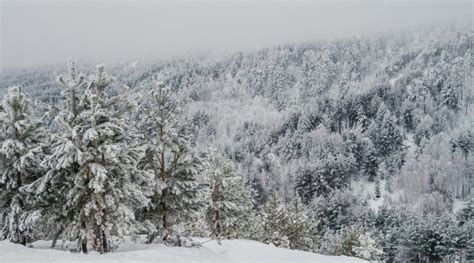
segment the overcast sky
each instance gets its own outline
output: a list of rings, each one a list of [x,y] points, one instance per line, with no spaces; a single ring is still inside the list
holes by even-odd
[[[447,1],[435,3],[425,0],[415,2],[382,0],[373,2],[363,1],[325,1],[311,2],[307,1],[291,2],[252,1],[200,2],[196,1],[192,2],[113,1],[109,0],[85,1],[10,1],[0,0],[1,19],[0,30],[1,45],[0,62],[0,70],[34,66],[63,62],[72,57],[84,62],[93,63],[105,62],[110,63],[136,60],[149,61],[195,53],[212,51],[223,52],[252,49],[286,43],[374,33],[397,29],[437,23],[447,23],[472,20],[472,1]]]

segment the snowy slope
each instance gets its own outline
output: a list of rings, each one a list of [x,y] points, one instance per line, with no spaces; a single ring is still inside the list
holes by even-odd
[[[213,262],[217,263],[228,262],[240,262],[244,263],[259,262],[322,262],[326,263],[337,262],[364,262],[363,260],[349,257],[343,257],[325,256],[313,253],[279,248],[254,241],[244,240],[224,240],[220,246],[214,241],[205,243],[199,248],[168,247],[163,245],[154,244],[150,245],[146,245],[138,243],[126,242],[119,247],[116,252],[104,255],[92,252],[87,255],[65,251],[49,249],[49,242],[37,242],[33,244],[35,248],[29,248],[14,244],[7,241],[0,241],[0,262],[72,262],[99,262],[103,263],[114,262],[171,262],[175,263],[190,262]]]

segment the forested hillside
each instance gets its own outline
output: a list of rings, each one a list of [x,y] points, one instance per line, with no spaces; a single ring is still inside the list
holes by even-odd
[[[223,56],[189,57],[147,65],[138,63],[110,66],[110,74],[116,77],[113,84],[100,66],[90,84],[75,71],[92,73],[87,65],[70,66],[70,77],[56,82],[55,77],[66,72],[67,67],[41,68],[1,74],[0,82],[1,94],[6,94],[9,86],[22,85],[5,96],[0,123],[5,126],[10,112],[5,105],[26,93],[32,101],[33,115],[38,116],[37,132],[25,134],[27,150],[15,151],[4,129],[1,167],[2,173],[0,203],[4,211],[3,222],[12,222],[10,203],[32,202],[33,215],[17,220],[22,225],[53,220],[65,225],[50,225],[30,236],[45,236],[46,229],[72,240],[85,240],[89,230],[97,237],[149,233],[149,243],[164,229],[170,232],[192,231],[194,235],[254,239],[280,246],[332,255],[344,255],[388,261],[423,261],[458,260],[464,257],[474,259],[473,216],[474,136],[472,30],[468,27],[451,27],[401,32],[384,35],[292,44]],[[78,221],[73,217],[82,201],[97,198],[92,192],[82,192],[86,187],[111,194],[106,206],[118,208],[111,216],[104,229],[90,229],[86,227],[91,211],[102,211],[100,206],[86,206],[85,218]],[[84,181],[68,178],[68,174],[87,173],[80,168],[100,155],[116,159],[88,168],[97,178]],[[74,198],[60,216],[49,208],[36,209],[66,197]],[[12,169],[22,172],[33,171],[22,186],[7,181]],[[72,154],[64,138],[68,138],[82,149],[81,155]],[[16,201],[4,189],[18,189],[24,199]],[[10,167],[8,162],[25,153],[22,164]],[[165,168],[163,154],[177,157]],[[96,124],[105,123],[97,132],[91,130]],[[128,220],[137,220],[137,225],[129,226]],[[108,244],[93,244],[105,250]],[[99,146],[94,143],[97,136],[101,138]],[[76,142],[78,132],[83,140]],[[77,88],[90,90],[82,93]]]

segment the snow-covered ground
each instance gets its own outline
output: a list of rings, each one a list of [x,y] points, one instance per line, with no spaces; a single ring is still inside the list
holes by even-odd
[[[340,256],[325,256],[313,253],[280,248],[254,241],[244,240],[223,240],[220,245],[213,241],[205,243],[200,247],[193,247],[189,248],[179,247],[169,247],[164,245],[158,244],[147,245],[128,241],[124,243],[114,252],[102,255],[92,252],[87,255],[54,249],[49,249],[50,242],[42,241],[33,243],[33,248],[25,247],[21,245],[14,244],[7,241],[0,241],[0,262],[4,263],[15,262],[99,262],[103,263],[114,262],[171,262],[175,263],[194,262],[214,262],[218,263],[229,262],[240,262],[244,263],[261,262],[310,262],[314,263],[321,262],[327,263],[336,262],[364,262],[363,260],[356,258]]]

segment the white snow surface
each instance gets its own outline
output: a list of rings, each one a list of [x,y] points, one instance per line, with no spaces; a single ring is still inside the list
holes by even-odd
[[[0,262],[4,263],[17,262],[46,262],[50,263],[55,262],[99,262],[103,263],[116,262],[170,262],[174,263],[195,262],[212,262],[219,263],[228,262],[232,263],[239,262],[245,263],[260,262],[292,262],[333,263],[365,262],[364,260],[352,257],[338,256],[326,256],[314,253],[300,251],[280,248],[254,241],[246,240],[223,240],[219,246],[216,241],[206,242],[200,247],[170,247],[160,244],[153,244],[149,245],[127,241],[121,244],[116,251],[102,255],[96,252],[91,252],[87,255],[80,253],[74,253],[67,251],[55,249],[49,249],[50,241],[40,241],[33,243],[33,248],[26,247],[6,241],[0,241]],[[196,239],[201,242],[206,239]]]

